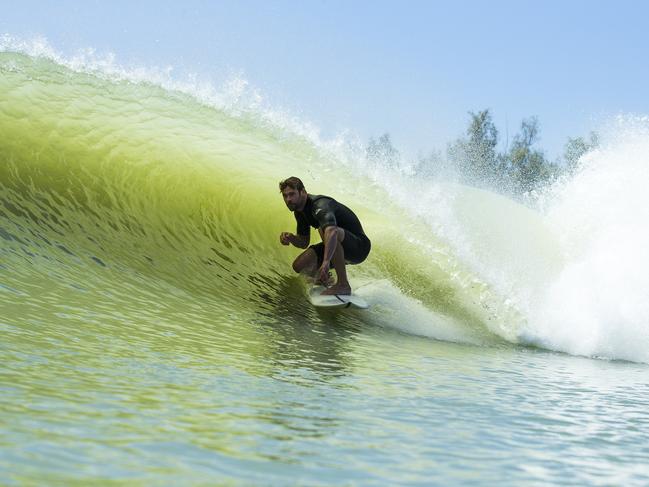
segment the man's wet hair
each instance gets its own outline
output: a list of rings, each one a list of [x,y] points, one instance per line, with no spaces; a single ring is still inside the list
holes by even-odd
[[[285,188],[289,187],[290,188],[299,191],[301,191],[305,189],[303,182],[298,178],[293,176],[279,182],[279,186],[280,192],[283,192]]]

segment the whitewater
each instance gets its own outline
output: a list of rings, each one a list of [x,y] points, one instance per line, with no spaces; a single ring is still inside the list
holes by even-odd
[[[208,84],[176,80],[165,72],[120,67],[114,60],[85,55],[67,59],[42,42],[23,43],[4,37],[0,46],[0,315],[2,374],[0,476],[7,484],[102,481],[302,484],[461,483],[647,483],[646,459],[649,325],[649,200],[649,121],[639,116],[621,116],[603,129],[601,146],[583,156],[576,170],[540,193],[526,205],[494,192],[425,178],[368,160],[359,145],[347,139],[321,140],[315,127],[265,105],[262,97],[239,78],[220,90]],[[295,253],[277,243],[280,231],[293,231],[294,220],[282,203],[276,184],[289,175],[301,176],[310,192],[333,195],[355,210],[374,246],[365,264],[349,269],[353,287],[372,305],[368,311],[318,312],[307,305],[305,283],[289,269]]]

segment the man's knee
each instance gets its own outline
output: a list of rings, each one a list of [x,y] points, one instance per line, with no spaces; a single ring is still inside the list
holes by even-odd
[[[309,248],[295,259],[292,265],[293,270],[297,273],[300,273],[306,271],[308,272],[314,269],[317,261],[317,257],[313,249]]]

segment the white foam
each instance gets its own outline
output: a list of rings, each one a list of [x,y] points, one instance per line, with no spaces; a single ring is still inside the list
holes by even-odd
[[[406,296],[388,280],[378,280],[363,285],[356,289],[355,293],[366,300],[370,305],[370,309],[361,313],[371,316],[372,323],[388,328],[396,329],[406,333],[440,340],[481,345],[487,343],[493,343],[493,337],[485,333],[479,326],[473,327],[466,323],[461,323],[451,317],[437,312],[433,312],[416,299]]]
[[[565,266],[531,310],[524,336],[526,340],[569,353],[645,362],[649,362],[649,189],[649,124],[646,118],[619,117],[615,129],[601,148],[582,158],[580,171],[572,178],[553,188],[547,211],[547,221],[560,237],[560,243],[565,259]]]

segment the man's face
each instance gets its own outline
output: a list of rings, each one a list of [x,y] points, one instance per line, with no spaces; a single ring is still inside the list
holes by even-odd
[[[286,187],[282,192],[282,195],[285,203],[289,210],[292,211],[300,210],[303,208],[306,197],[306,190],[299,191],[290,187]]]

